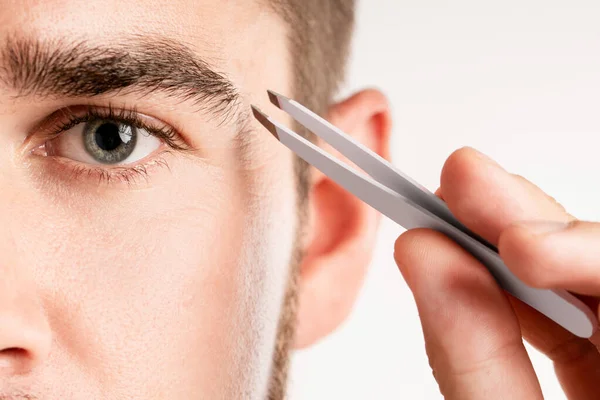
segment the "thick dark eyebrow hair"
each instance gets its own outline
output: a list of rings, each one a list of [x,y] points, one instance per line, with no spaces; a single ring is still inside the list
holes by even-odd
[[[90,97],[114,93],[134,93],[143,96],[157,91],[182,101],[191,101],[201,109],[206,109],[218,116],[226,117],[236,111],[239,95],[234,85],[224,74],[217,72],[205,61],[196,56],[190,48],[174,40],[149,36],[134,36],[104,45],[92,45],[85,41],[74,42],[66,40],[40,41],[29,39],[8,38],[0,51],[0,83],[14,91],[17,97],[33,96],[40,97]]]

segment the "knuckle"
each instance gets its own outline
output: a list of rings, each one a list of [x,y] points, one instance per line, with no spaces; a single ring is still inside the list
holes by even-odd
[[[547,356],[554,362],[563,365],[574,365],[585,360],[589,356],[598,352],[597,348],[590,341],[576,337],[571,337],[571,338],[560,343],[547,352]]]

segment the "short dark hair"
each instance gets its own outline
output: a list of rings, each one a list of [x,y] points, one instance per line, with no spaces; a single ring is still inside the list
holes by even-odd
[[[320,115],[324,116],[345,76],[346,63],[349,52],[352,33],[354,25],[355,0],[267,0],[288,25],[290,59],[293,63],[293,98]],[[269,386],[268,400],[281,400],[285,398],[286,386],[289,362],[289,352],[294,339],[297,313],[298,272],[303,254],[299,245],[307,215],[307,202],[309,186],[308,165],[296,156],[295,168],[297,181],[299,228],[296,246],[291,264],[290,276],[283,305],[273,360],[271,380]],[[297,132],[312,140],[315,136],[296,124]]]
[[[345,76],[355,17],[355,0],[267,0],[288,25],[290,58],[293,63],[293,94],[294,98],[321,116],[325,114]],[[296,164],[299,193],[299,199],[303,204],[307,196],[308,184],[307,165],[298,159]],[[299,132],[312,139],[312,134],[298,127]]]
[[[294,64],[294,94],[298,100],[317,113],[324,112],[343,79],[345,74],[345,68],[350,46],[351,37],[354,26],[355,0],[269,0],[274,8],[283,18],[288,25],[291,58]]]

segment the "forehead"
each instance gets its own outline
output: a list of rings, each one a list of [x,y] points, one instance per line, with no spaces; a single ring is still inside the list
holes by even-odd
[[[105,43],[123,36],[150,34],[180,41],[215,65],[224,66],[230,62],[254,59],[254,55],[268,47],[272,51],[285,49],[282,45],[285,28],[281,18],[260,0],[110,0],[22,0],[14,2],[3,2],[0,12],[0,39],[10,36],[25,36],[47,40],[60,39]]]
[[[133,31],[140,32],[166,33],[172,35],[191,35],[201,40],[205,35],[227,34],[223,39],[231,38],[254,26],[257,19],[269,12],[268,8],[253,0],[131,0],[127,1],[119,0],[22,0],[17,2],[4,2],[0,15],[1,26],[5,29],[19,27],[24,30],[41,30],[48,35],[57,32],[71,32],[78,35],[85,32],[89,35],[116,35]]]
[[[269,8],[253,0],[229,1],[225,0],[35,0],[23,0],[16,2],[4,2],[0,14],[1,30],[13,29],[33,31],[47,35],[70,33],[74,35],[100,38],[133,32],[144,33],[157,33],[188,38],[200,44],[210,39],[212,49],[228,44],[233,40],[249,33],[261,33],[260,22],[264,23],[267,17],[276,18]]]
[[[110,44],[132,36],[161,37],[179,42],[186,46],[202,60],[231,80],[247,101],[255,101],[259,92],[264,98],[264,89],[275,88],[285,93],[291,85],[287,39],[287,26],[283,21],[264,0],[36,0],[21,0],[2,4],[0,11],[0,46],[4,45],[7,38],[22,37],[30,40],[86,42],[92,44]]]

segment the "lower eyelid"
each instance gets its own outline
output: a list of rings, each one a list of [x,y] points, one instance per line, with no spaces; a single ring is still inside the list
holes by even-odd
[[[62,157],[48,156],[35,156],[43,164],[44,176],[56,179],[67,184],[84,186],[91,185],[92,189],[97,189],[99,184],[114,187],[129,188],[133,187],[140,188],[151,186],[153,176],[162,170],[171,171],[170,160],[173,150],[165,148],[156,152],[151,156],[133,164],[108,166],[100,164],[92,165]]]

